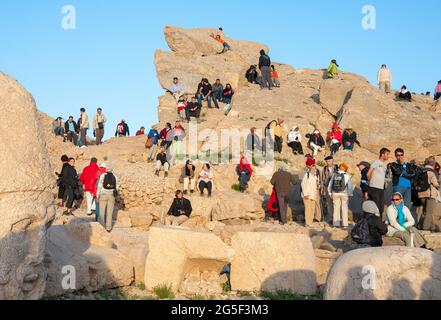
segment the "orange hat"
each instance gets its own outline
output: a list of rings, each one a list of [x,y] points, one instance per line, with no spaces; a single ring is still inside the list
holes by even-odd
[[[342,163],[339,165],[339,169],[345,172],[348,172],[349,168],[349,167],[346,163]]]

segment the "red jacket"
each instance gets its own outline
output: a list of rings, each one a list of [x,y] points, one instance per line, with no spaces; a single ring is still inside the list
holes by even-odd
[[[342,132],[339,130],[337,131],[332,131],[329,133],[327,141],[329,142],[333,139],[334,139],[338,140],[340,144],[342,144],[343,138]]]
[[[91,163],[89,166],[84,169],[82,174],[81,175],[80,180],[84,187],[84,191],[89,192],[96,196],[97,188],[97,183],[100,176],[100,170],[99,166],[95,163]]]

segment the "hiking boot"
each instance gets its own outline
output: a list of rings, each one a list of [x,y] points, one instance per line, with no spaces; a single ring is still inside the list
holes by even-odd
[[[159,170],[155,171],[155,175],[159,177],[159,171],[157,171]]]

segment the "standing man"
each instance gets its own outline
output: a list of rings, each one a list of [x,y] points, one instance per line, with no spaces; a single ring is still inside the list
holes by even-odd
[[[283,130],[282,126],[285,120],[281,118],[277,118],[279,119],[273,121],[268,125],[266,130],[268,131],[266,133],[268,137],[268,133],[274,143],[274,151],[279,153],[280,154],[282,153],[283,147]]]
[[[378,73],[377,82],[381,91],[385,93],[390,93],[390,91],[392,83],[392,76],[391,72],[387,67],[384,63]]]
[[[61,182],[65,189],[63,199],[67,200],[66,201],[66,211],[62,214],[67,216],[72,215],[75,198],[75,193],[77,192],[78,184],[78,175],[75,169],[75,158],[69,158],[67,166],[63,168],[62,176],[61,178]]]
[[[439,183],[435,169],[436,164],[436,160],[431,157],[425,160],[423,172],[427,185],[425,186],[416,186],[419,190],[418,197],[422,202],[423,206],[423,215],[418,222],[417,221],[419,229],[427,231],[438,232],[437,227],[433,222],[434,215],[437,214],[437,200],[439,193]]]
[[[388,168],[387,163],[386,163],[389,159],[391,153],[389,149],[385,148],[380,150],[380,155],[379,159],[373,162],[369,170],[367,175],[369,182],[369,196],[370,200],[374,201],[377,205],[381,214],[383,214],[385,205],[385,191],[386,175]]]
[[[86,147],[87,145],[87,132],[89,128],[89,119],[87,114],[85,108],[81,108],[80,111],[80,117],[81,121],[80,128],[80,147]]]
[[[334,213],[334,205],[333,200],[331,196],[328,191],[328,187],[334,174],[338,172],[338,166],[334,164],[334,159],[331,155],[325,158],[326,165],[321,174],[321,179],[322,184],[321,189],[321,193],[324,203],[323,209],[324,209],[323,215],[326,222],[330,223],[333,221]]]
[[[96,141],[96,145],[98,145],[102,144],[102,140],[104,136],[105,132],[105,123],[108,121],[102,111],[102,108],[98,108],[93,120],[93,128],[95,131]]]
[[[272,90],[273,86],[273,83],[271,71],[271,61],[270,57],[264,52],[263,48],[260,52],[259,66],[262,76],[261,89],[262,89],[268,86],[269,90]]]
[[[392,174],[393,190],[394,193],[399,193],[403,196],[403,200],[407,208],[411,209],[412,203],[412,180],[414,179],[416,171],[416,166],[405,162],[404,151],[401,147],[395,150],[396,162],[390,164],[390,170]]]
[[[97,185],[100,175],[100,169],[97,164],[98,160],[96,158],[92,158],[89,166],[85,167],[81,175],[80,181],[83,185],[86,197],[87,205],[87,214],[90,216],[96,213],[96,203]]]
[[[97,192],[97,198],[99,202],[99,221],[103,227],[105,227],[108,232],[111,232],[113,225],[113,215],[115,202],[117,194],[119,187],[118,178],[114,175],[113,170],[110,164],[105,164],[106,173],[101,175],[98,183]]]
[[[287,165],[285,163],[281,163],[280,169],[274,174],[271,180],[271,183],[274,187],[276,191],[279,205],[280,215],[280,220],[281,224],[286,224],[288,221],[288,210],[292,218],[292,211],[289,206],[290,198],[293,187],[295,183],[294,178],[288,171]]]

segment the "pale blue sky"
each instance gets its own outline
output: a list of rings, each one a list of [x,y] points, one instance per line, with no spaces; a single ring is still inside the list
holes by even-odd
[[[226,33],[233,38],[258,41],[270,46],[272,59],[299,68],[325,68],[331,58],[337,58],[342,69],[361,74],[374,83],[380,64],[387,63],[394,73],[394,88],[405,84],[414,92],[433,91],[437,81],[441,79],[440,53],[441,49],[439,15],[439,0],[411,1],[384,0],[378,1],[341,0],[289,1],[284,0],[268,1],[257,0],[251,1],[224,0],[219,2],[205,2],[190,0],[147,1],[141,0],[65,0],[3,0],[0,4],[0,70],[14,77],[33,94],[40,109],[55,117],[61,115],[65,118],[71,114],[78,118],[80,106],[86,106],[91,116],[99,105],[108,117],[110,128],[107,132],[107,137],[114,132],[117,122],[123,118],[127,120],[133,133],[142,125],[149,126],[157,122],[157,98],[162,92],[157,80],[153,60],[155,48],[167,49],[162,32],[164,25],[177,25],[185,27],[223,27]],[[62,7],[67,4],[74,5],[77,11],[77,29],[72,32],[61,29]],[[361,27],[363,5],[374,5],[377,11],[377,30],[367,31]]]

